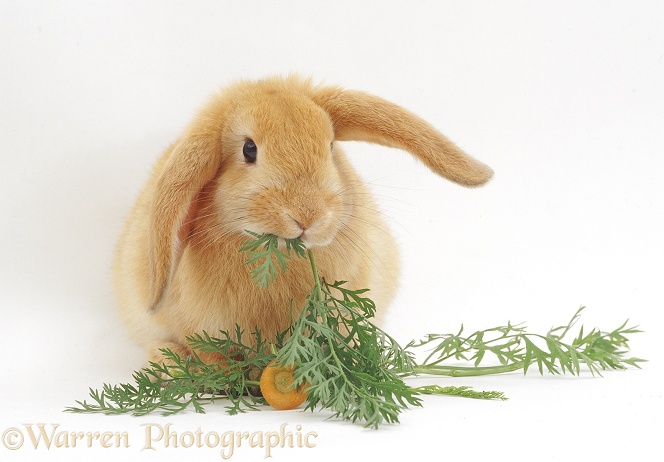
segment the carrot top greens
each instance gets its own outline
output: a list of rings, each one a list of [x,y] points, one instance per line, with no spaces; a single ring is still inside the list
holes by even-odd
[[[313,252],[298,239],[286,240],[285,250],[279,249],[277,236],[251,234],[251,238],[240,249],[246,253],[254,280],[259,287],[267,287],[281,271],[286,271],[289,258],[308,258],[312,269],[312,290],[299,317],[270,344],[257,328],[248,334],[237,326],[234,332],[221,331],[216,337],[204,332],[186,338],[193,354],[186,359],[167,349],[161,350],[168,362],[151,364],[133,375],[134,382],[116,385],[104,384],[101,390],[90,389],[90,401],[76,401],[79,406],[66,408],[66,412],[144,415],[156,411],[171,415],[191,407],[197,412],[204,412],[204,405],[223,398],[228,402],[226,409],[229,414],[259,409],[265,402],[258,389],[261,373],[270,362],[292,371],[295,388],[306,387],[306,410],[328,411],[335,417],[377,429],[381,424],[398,422],[399,414],[410,407],[422,405],[421,394],[450,395],[484,399],[506,399],[502,392],[494,391],[478,391],[466,386],[409,386],[404,379],[418,375],[471,376],[498,374],[522,370],[525,375],[534,365],[540,373],[579,375],[585,369],[593,375],[601,375],[601,371],[637,367],[645,360],[628,356],[628,336],[640,332],[636,327],[627,327],[627,322],[609,332],[593,329],[585,333],[582,326],[574,337],[571,332],[585,307],[579,308],[568,323],[551,329],[545,334],[528,333],[523,324],[501,326],[466,334],[463,327],[455,334],[430,334],[403,347],[393,338],[372,322],[376,307],[367,295],[368,289],[350,290],[344,281],[329,282],[319,275]],[[206,364],[195,351],[220,354],[224,361],[214,364]],[[416,352],[428,350],[424,360],[418,362]]]

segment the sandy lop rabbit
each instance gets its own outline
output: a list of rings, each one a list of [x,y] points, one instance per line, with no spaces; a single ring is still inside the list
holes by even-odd
[[[267,290],[256,287],[238,249],[247,238],[246,230],[289,238],[299,237],[314,251],[320,273],[329,280],[350,280],[352,287],[368,289],[379,310],[386,308],[395,294],[399,270],[397,247],[369,192],[341,150],[338,142],[348,140],[368,141],[408,151],[441,176],[465,186],[479,186],[490,179],[493,170],[461,151],[428,123],[402,108],[370,94],[327,86],[317,86],[304,79],[293,77],[239,82],[214,95],[180,137],[159,159],[131,212],[119,242],[114,265],[114,280],[121,315],[134,340],[146,348],[149,360],[163,360],[158,348],[170,348],[184,355],[188,354],[185,337],[194,333],[233,331],[237,323],[248,332],[257,326],[267,337],[286,328],[291,318],[290,307],[301,308],[311,288],[312,278],[307,260],[293,258],[287,270]]]

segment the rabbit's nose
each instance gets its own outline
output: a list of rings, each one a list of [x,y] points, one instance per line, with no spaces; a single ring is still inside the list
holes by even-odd
[[[293,222],[303,233],[308,230],[315,227],[325,220],[325,218],[328,214],[326,208],[319,206],[317,208],[316,204],[307,204],[294,209],[288,214]]]
[[[307,230],[316,225],[320,217],[316,216],[313,214],[301,215],[303,214],[297,214],[296,216],[292,215],[290,217],[298,228],[303,232]]]

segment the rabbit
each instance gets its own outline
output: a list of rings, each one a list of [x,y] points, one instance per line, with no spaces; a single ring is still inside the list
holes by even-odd
[[[268,338],[287,328],[293,316],[298,315],[313,284],[310,264],[306,259],[292,258],[287,269],[267,289],[255,286],[240,247],[250,236],[245,232],[270,233],[282,238],[298,238],[314,253],[319,273],[329,281],[346,280],[352,288],[370,288],[369,294],[377,307],[377,322],[395,295],[399,273],[398,248],[369,191],[343,153],[339,142],[350,140],[365,141],[408,151],[435,173],[461,185],[474,188],[487,182],[493,175],[492,169],[465,153],[429,124],[401,107],[371,94],[313,82],[296,76],[239,81],[214,94],[182,134],[159,158],[124,225],[113,262],[113,275],[120,315],[133,339],[145,349],[148,361],[164,361],[160,348],[168,348],[184,357],[191,354],[185,337],[204,331],[213,335],[223,330],[233,333],[237,324],[247,333],[257,328]]]

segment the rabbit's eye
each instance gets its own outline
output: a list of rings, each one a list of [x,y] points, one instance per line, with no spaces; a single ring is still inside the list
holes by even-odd
[[[249,139],[244,144],[243,149],[243,153],[246,163],[255,163],[257,156],[257,147],[253,140]]]

